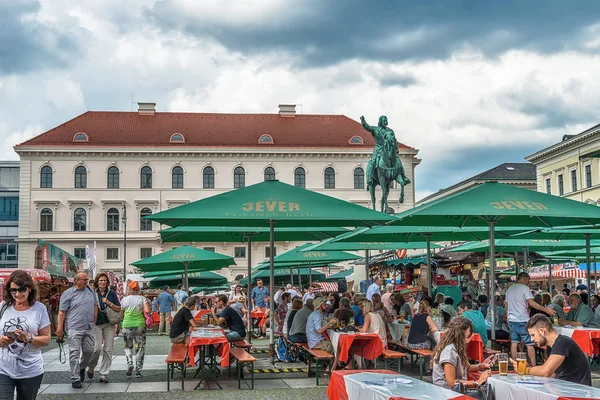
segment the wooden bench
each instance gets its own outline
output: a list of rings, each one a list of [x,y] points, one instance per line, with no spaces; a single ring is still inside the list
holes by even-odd
[[[433,350],[416,349],[412,349],[396,341],[392,343],[392,345],[403,350],[411,356],[411,366],[419,359],[419,364],[420,378],[422,381],[423,377],[423,372],[424,358],[433,356]],[[416,356],[417,360],[413,360],[413,356]],[[388,341],[388,346],[390,343]]]
[[[188,354],[188,349],[187,344],[183,343],[175,343],[171,345],[171,349],[165,361],[167,364],[167,390],[170,391],[170,380],[173,379],[175,369],[181,369],[182,373],[181,384],[181,388],[183,392],[184,388],[184,383],[186,372],[186,366]]]
[[[331,372],[332,365],[335,358],[334,355],[328,353],[322,350],[318,349],[310,349],[307,343],[297,343],[298,347],[302,349],[307,354],[308,364],[308,374],[310,374],[311,360],[314,357],[315,363],[316,386],[319,386],[319,361],[327,361],[329,368],[329,372]]]
[[[242,348],[240,347],[235,347],[230,349],[230,356],[236,360],[236,365],[238,386],[238,390],[241,389],[241,381],[243,378],[243,364],[250,364],[251,374],[251,389],[254,390],[254,365],[253,365],[256,360],[256,358],[251,355]],[[231,373],[231,368],[229,370]]]
[[[387,364],[389,359],[390,360],[397,360],[397,372],[401,372],[403,365],[403,360],[407,353],[399,352],[387,349],[384,349],[382,353],[382,357],[384,360],[384,369],[388,370]],[[375,364],[375,368],[377,369],[377,367]]]

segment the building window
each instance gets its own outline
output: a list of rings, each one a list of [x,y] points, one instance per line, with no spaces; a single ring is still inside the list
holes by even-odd
[[[295,169],[294,174],[294,186],[302,188],[306,188],[305,177],[305,172],[304,168],[300,167],[299,167]]]
[[[46,232],[50,232],[53,231],[53,214],[52,210],[48,208],[45,208],[41,210],[40,217],[40,231]]]
[[[182,167],[177,166],[172,169],[172,188],[175,189],[183,188],[184,187],[183,180],[183,171]]]
[[[152,248],[140,248],[140,259],[144,259],[152,256],[153,250]]]
[[[591,164],[590,166],[589,164],[584,167],[585,171],[586,183],[586,187],[589,188],[592,186],[592,177]]]
[[[112,189],[118,189],[119,187],[119,181],[120,173],[119,169],[115,166],[110,166],[107,172],[107,188]]]
[[[237,258],[246,258],[246,247],[234,247],[234,257]]]
[[[119,248],[106,248],[106,260],[109,261],[118,261],[119,259]]]
[[[40,179],[40,187],[43,188],[52,188],[52,182],[53,174],[52,169],[51,167],[46,165],[47,166],[45,166],[41,168]]]
[[[110,208],[107,213],[107,231],[119,231],[119,211],[115,208]]]
[[[144,219],[144,217],[151,215],[152,215],[152,212],[150,208],[144,207],[140,212],[140,231],[152,231],[152,221],[148,219]]]
[[[151,189],[152,187],[152,170],[149,166],[145,166],[141,169],[140,174],[140,180],[141,178],[140,187],[143,189]]]
[[[274,168],[270,167],[267,167],[264,171],[264,180],[266,181],[275,180],[275,172]]]
[[[335,170],[331,167],[329,167],[325,169],[324,174],[324,188],[327,189],[335,189]]]
[[[74,248],[74,250],[73,255],[77,258],[85,260],[86,258],[85,248]]]
[[[214,188],[215,186],[214,174],[214,170],[212,167],[208,166],[204,168],[203,173],[203,188]]]
[[[178,133],[174,133],[176,134],[171,135],[170,142],[180,143],[184,143],[185,141],[184,136]]]
[[[266,134],[259,137],[259,143],[264,144],[273,144],[273,140],[271,136]]]
[[[81,208],[77,208],[74,212],[74,226],[73,230],[76,231],[86,231],[86,218],[87,214],[85,209]]]
[[[364,170],[360,167],[359,167],[354,170],[354,189],[364,189],[365,187],[365,181]]]
[[[545,182],[546,186],[546,193],[548,194],[552,194],[551,189],[551,178],[546,178]]]
[[[75,170],[75,188],[87,188],[87,169],[83,166],[78,166]]]
[[[578,190],[577,179],[577,172],[575,169],[570,171],[571,173],[571,191],[574,192]]]
[[[88,136],[84,133],[78,133],[74,135],[73,141],[83,141],[87,142],[88,140]]]
[[[557,175],[558,193],[560,196],[564,195],[564,181],[563,174],[559,174],[560,175]]]
[[[203,249],[207,251],[215,252],[216,251],[215,247],[204,247]]]
[[[270,246],[266,246],[265,249],[265,258],[270,259]],[[276,257],[277,253],[277,248],[275,247],[274,246],[273,257]]]
[[[243,167],[236,167],[234,170],[234,188],[244,188],[245,186],[245,171]]]
[[[19,197],[11,196],[0,196],[0,221],[19,221]]]
[[[362,144],[364,143],[362,138],[359,136],[354,136],[349,140],[350,144]]]

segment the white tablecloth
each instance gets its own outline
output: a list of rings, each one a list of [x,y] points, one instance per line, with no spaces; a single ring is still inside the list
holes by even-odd
[[[543,384],[537,384],[517,383],[523,379],[515,374],[510,374],[506,376],[495,375],[487,379],[488,383],[495,393],[495,399],[528,400],[555,400],[562,396],[568,396],[578,398],[600,399],[600,389],[583,385],[576,384],[569,382],[552,378],[536,377],[530,379],[543,382]]]
[[[348,396],[348,400],[389,400],[390,397],[399,396],[424,400],[444,400],[456,398],[461,394],[439,387],[414,378],[403,375],[395,375],[364,372],[344,376],[345,385]],[[388,380],[394,380],[394,382],[384,382],[384,378]]]
[[[402,335],[406,326],[408,326],[409,325],[405,323],[401,323],[398,321],[393,321],[389,323],[388,322],[388,326],[393,340],[398,340],[398,341],[402,339]]]
[[[332,329],[328,329],[327,332],[334,349],[334,354],[337,360],[338,356],[338,344],[340,336],[340,335],[344,333],[338,332],[336,332],[336,331]]]
[[[581,330],[586,331],[591,330],[596,331],[600,331],[600,329],[592,328],[580,327],[576,327],[570,328],[562,326],[554,326],[554,330],[558,333],[565,336],[572,337],[574,332],[577,330]]]

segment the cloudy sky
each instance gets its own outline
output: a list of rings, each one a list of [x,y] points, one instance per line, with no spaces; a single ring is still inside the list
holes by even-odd
[[[344,114],[357,120],[364,114],[373,125],[379,115],[386,114],[399,140],[420,150],[416,181],[417,199],[506,161],[520,162],[528,154],[559,141],[564,133],[575,134],[600,122],[600,1],[458,0],[454,1],[256,0],[0,0],[0,159],[18,159],[11,146],[89,110],[132,110],[132,101],[155,101],[160,111],[237,112],[277,112],[278,103],[300,103],[302,113]]]

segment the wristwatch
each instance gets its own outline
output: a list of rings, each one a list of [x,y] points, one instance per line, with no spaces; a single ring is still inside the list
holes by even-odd
[[[27,343],[31,344],[32,342],[33,344],[34,336],[31,334],[28,335],[28,339]]]

